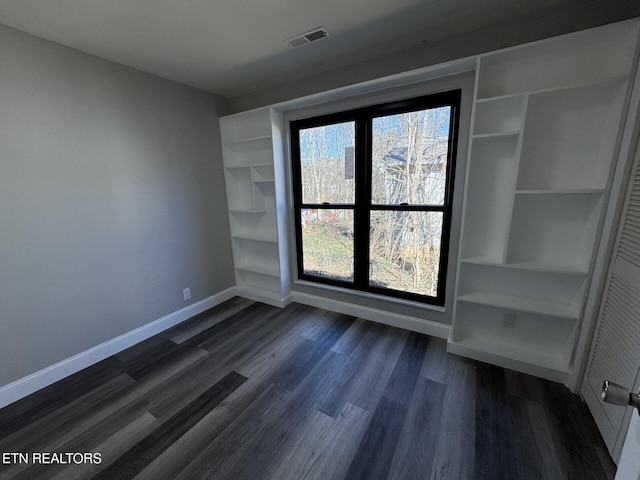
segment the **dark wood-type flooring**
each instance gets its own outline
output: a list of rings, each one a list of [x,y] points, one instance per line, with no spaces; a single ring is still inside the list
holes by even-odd
[[[443,340],[297,304],[281,309],[236,298],[161,334],[0,410],[0,452],[99,452],[101,464],[0,464],[0,479],[196,479],[366,479],[610,479],[615,470],[585,405],[561,385],[448,354]]]

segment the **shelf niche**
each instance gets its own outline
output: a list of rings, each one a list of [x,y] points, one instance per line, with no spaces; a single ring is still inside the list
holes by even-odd
[[[463,258],[474,257],[485,257],[491,259],[496,263],[502,263],[504,259],[515,186],[518,165],[517,158],[518,136],[506,136],[502,137],[483,137],[473,139],[467,195],[474,200],[466,205],[465,226],[466,234],[463,240],[462,251]]]
[[[586,193],[580,194],[518,195],[515,199],[506,259],[507,263],[531,262],[554,267],[559,270],[588,272],[593,253],[593,249],[600,217],[603,195]]]
[[[618,129],[611,129],[610,125],[619,123],[626,82],[616,82],[598,85],[568,89],[530,96],[527,110],[517,187],[522,190],[543,189],[604,189],[607,183]]]

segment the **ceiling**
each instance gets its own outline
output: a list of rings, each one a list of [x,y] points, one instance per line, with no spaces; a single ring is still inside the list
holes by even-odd
[[[316,75],[330,69],[392,53],[419,44],[433,41],[568,2],[567,0],[295,0],[1,0],[0,5],[0,23],[132,67],[230,98],[238,97],[278,84]],[[322,25],[329,31],[331,37],[294,49],[288,46],[284,40]]]

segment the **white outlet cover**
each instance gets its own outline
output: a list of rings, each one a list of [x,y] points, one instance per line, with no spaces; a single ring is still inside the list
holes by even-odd
[[[190,288],[184,288],[183,291],[183,296],[184,300],[187,300],[191,298],[191,293]]]

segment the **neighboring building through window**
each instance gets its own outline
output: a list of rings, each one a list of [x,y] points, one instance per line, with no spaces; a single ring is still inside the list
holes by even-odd
[[[298,268],[298,275],[301,279],[440,305],[444,305],[446,276],[453,193],[453,181],[461,92],[457,90],[291,122],[294,198]]]

